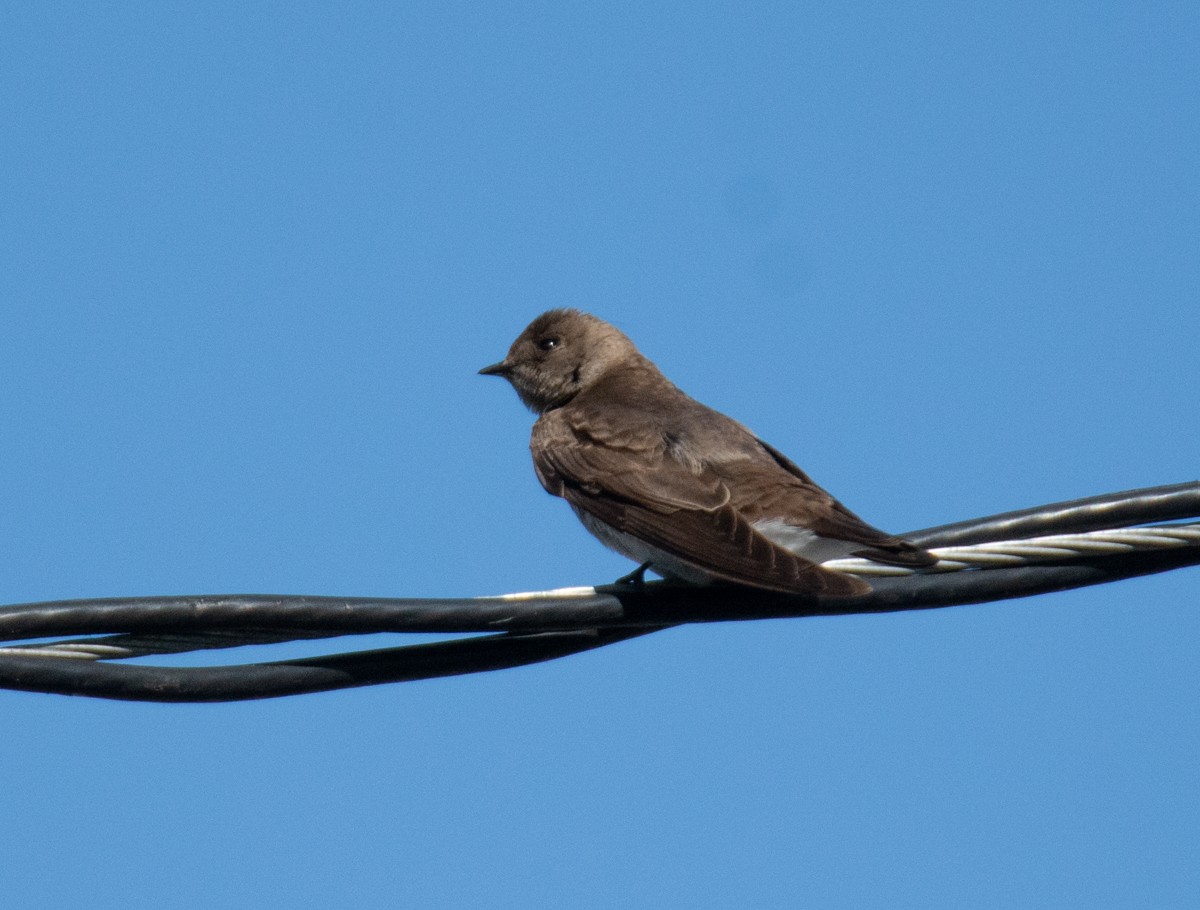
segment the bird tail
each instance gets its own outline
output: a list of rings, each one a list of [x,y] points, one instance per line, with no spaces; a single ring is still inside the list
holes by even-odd
[[[889,565],[912,569],[920,569],[932,567],[938,561],[936,556],[902,538],[890,537],[867,548],[853,551],[850,555]]]

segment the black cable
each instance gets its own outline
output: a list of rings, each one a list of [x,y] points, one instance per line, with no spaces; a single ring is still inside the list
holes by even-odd
[[[209,702],[260,699],[509,668],[554,659],[627,639],[653,630],[588,630],[527,635],[508,634],[252,665],[180,668],[117,664],[58,658],[7,656],[0,658],[0,685],[6,688],[36,692],[158,702]]]
[[[700,588],[655,582],[640,588],[612,584],[584,594],[456,599],[390,599],[263,595],[181,596],[48,602],[0,608],[0,639],[105,633],[196,635],[222,629],[285,639],[377,632],[500,632],[504,634],[382,650],[247,666],[175,668],[107,664],[88,660],[22,655],[12,650],[0,656],[0,688],[159,701],[211,701],[266,697],[489,670],[551,659],[682,623],[918,610],[1026,596],[1111,581],[1200,563],[1200,544],[1075,558],[1040,564],[871,579],[872,594],[840,600],[803,598],[732,586]],[[1200,482],[1088,498],[928,529],[907,536],[931,547],[1091,530],[1200,515]]]
[[[1200,480],[1187,483],[1140,489],[1061,502],[905,533],[904,537],[923,547],[967,546],[971,544],[1053,534],[1068,534],[1154,522],[1165,522],[1200,516]]]
[[[534,631],[618,624],[624,619],[623,606],[613,595],[623,590],[609,585],[588,596],[544,597],[522,600],[505,597],[416,599],[277,595],[224,595],[172,596],[55,601],[0,607],[0,640],[51,636],[125,632],[166,633],[232,629],[263,631],[287,629],[331,635],[385,632],[457,633],[462,632]],[[1200,515],[1200,481],[1095,497],[1014,512],[913,532],[905,536],[929,547],[956,545],[1039,534],[1070,533],[1155,520],[1170,520]],[[933,606],[947,606],[967,600],[939,598],[936,592],[975,589],[980,599],[993,599],[996,583],[971,572],[955,580],[942,574],[871,581],[876,592],[867,596],[872,602],[894,596],[893,590],[917,592]],[[1029,567],[999,577],[988,570],[987,578],[1019,578]],[[786,597],[792,609],[802,608],[802,599]],[[864,607],[869,601],[858,598],[841,603]],[[687,587],[688,596],[699,596],[697,591]]]

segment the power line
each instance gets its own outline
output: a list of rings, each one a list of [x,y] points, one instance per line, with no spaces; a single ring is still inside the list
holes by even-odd
[[[828,564],[870,577],[871,594],[841,599],[805,598],[733,586],[692,587],[655,581],[639,587],[619,584],[462,599],[385,599],[276,595],[225,595],[118,598],[48,602],[0,607],[0,640],[14,643],[0,649],[0,688],[147,701],[222,701],[270,697],[501,669],[560,657],[685,623],[906,611],[1014,598],[1119,580],[1200,563],[1200,523],[1163,524],[1200,517],[1200,481],[1075,500],[913,532],[904,536],[940,555],[941,562],[929,572],[905,575],[881,574],[879,566],[856,560]],[[302,659],[218,667],[158,667],[113,663],[128,658],[375,632],[489,633],[484,636]],[[66,641],[21,643],[50,636],[94,636]]]

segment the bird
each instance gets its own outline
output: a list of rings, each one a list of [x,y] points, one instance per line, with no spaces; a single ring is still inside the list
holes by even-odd
[[[852,556],[916,570],[931,567],[937,559],[923,548],[868,525],[817,484],[791,460],[736,421],[684,394],[617,327],[579,309],[559,308],[540,314],[517,336],[504,359],[478,371],[483,375],[504,377],[536,417],[529,444],[537,477],[545,491],[566,500],[587,530],[607,546],[642,565],[626,579],[640,582],[647,568],[672,581],[701,585],[725,583],[808,597],[841,598],[868,594],[872,589],[864,579],[820,565],[829,559]]]

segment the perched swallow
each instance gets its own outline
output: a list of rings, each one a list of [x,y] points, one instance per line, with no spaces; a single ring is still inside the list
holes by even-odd
[[[536,318],[513,343],[505,359],[479,372],[504,377],[538,418],[532,430],[531,450],[538,479],[547,491],[568,501],[586,528],[609,547],[664,576],[692,583],[723,581],[783,592],[831,597],[860,595],[872,590],[864,580],[820,566],[819,562],[852,555],[909,568],[929,567],[937,560],[928,552],[866,524],[815,483],[790,460],[739,423],[683,394],[615,326],[575,309],[555,309]]]

